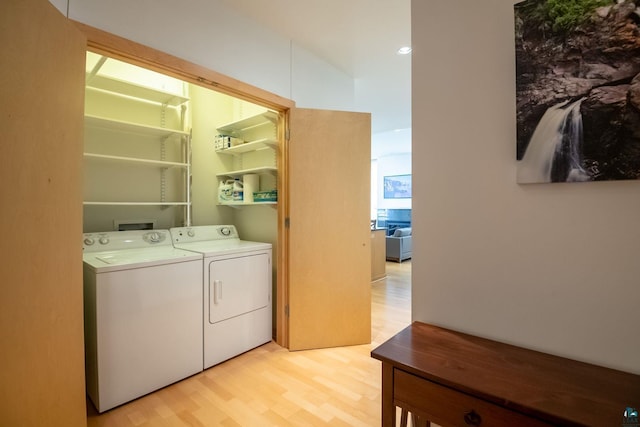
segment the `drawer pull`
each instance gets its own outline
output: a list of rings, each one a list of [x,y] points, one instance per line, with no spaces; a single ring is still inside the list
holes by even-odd
[[[472,411],[465,413],[464,418],[464,420],[467,425],[474,426],[480,426],[482,420],[479,414],[472,410]]]

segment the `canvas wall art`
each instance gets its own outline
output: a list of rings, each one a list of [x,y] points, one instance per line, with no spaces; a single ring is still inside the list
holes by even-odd
[[[384,176],[383,181],[384,189],[383,191],[385,199],[396,199],[411,198],[412,187],[411,182],[411,174],[406,175]]]
[[[630,0],[526,0],[514,5],[516,61],[517,141],[517,183],[572,182],[636,179],[640,178],[640,8]]]

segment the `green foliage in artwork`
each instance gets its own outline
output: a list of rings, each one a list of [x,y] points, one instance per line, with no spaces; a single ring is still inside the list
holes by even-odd
[[[561,32],[568,32],[574,29],[588,19],[596,8],[610,4],[611,0],[574,0],[570,1],[562,0],[547,0],[548,15],[553,24],[553,30]]]
[[[565,34],[574,30],[578,27],[586,22],[592,15],[596,8],[612,4],[614,0],[540,0],[538,1],[531,1],[519,4],[517,9],[521,12],[525,22],[535,25],[539,31],[560,34]]]

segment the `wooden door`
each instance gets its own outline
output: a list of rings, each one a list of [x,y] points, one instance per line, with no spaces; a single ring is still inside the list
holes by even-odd
[[[86,409],[84,373],[82,278],[82,161],[85,37],[46,0],[1,0],[0,5],[0,38],[3,42],[0,51],[0,121],[2,128],[0,147],[0,200],[3,227],[0,249],[0,426],[53,426],[78,427],[86,425]]]
[[[369,343],[371,339],[371,287],[370,200],[370,114],[293,108],[289,115],[289,136],[287,156],[288,210],[288,278],[287,289],[288,311],[288,347],[292,350],[350,345]]]

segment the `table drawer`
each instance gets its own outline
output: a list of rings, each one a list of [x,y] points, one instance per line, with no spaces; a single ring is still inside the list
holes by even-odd
[[[457,426],[506,427],[548,427],[553,426],[536,419],[532,419],[520,413],[513,411],[440,385],[395,368],[394,373],[394,404],[408,409],[443,427]]]

